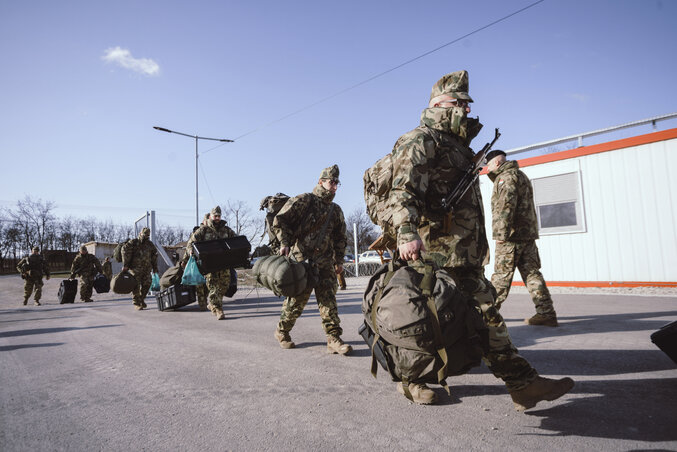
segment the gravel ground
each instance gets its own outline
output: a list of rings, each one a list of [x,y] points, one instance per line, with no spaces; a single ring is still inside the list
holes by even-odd
[[[327,354],[316,304],[313,297],[291,334],[298,348],[282,351],[272,337],[282,301],[265,290],[242,287],[225,309],[227,320],[219,321],[193,304],[175,312],[157,312],[152,299],[146,311],[133,311],[130,297],[111,294],[94,295],[95,303],[60,305],[55,301],[59,280],[52,279],[45,284],[44,306],[20,306],[22,287],[19,277],[0,277],[0,451],[255,450],[295,451],[338,450],[454,450],[561,451],[677,450],[677,405],[677,365],[651,343],[648,335],[677,317],[677,297],[666,294],[607,293],[603,294],[558,293],[555,300],[561,326],[556,328],[526,326],[522,320],[534,313],[529,296],[515,289],[502,308],[513,342],[542,375],[553,377],[571,376],[577,383],[572,391],[555,402],[543,402],[522,414],[515,411],[504,386],[483,366],[466,375],[450,378],[451,398],[435,386],[442,403],[434,406],[413,405],[395,391],[395,385],[380,371],[377,380],[369,374],[370,352],[355,331],[362,322],[361,296],[368,278],[349,278],[348,290],[337,293],[345,340],[356,349],[350,357]]]

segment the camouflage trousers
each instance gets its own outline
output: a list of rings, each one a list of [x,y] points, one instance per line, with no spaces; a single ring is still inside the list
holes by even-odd
[[[476,300],[481,308],[485,322],[489,330],[489,352],[482,358],[495,377],[502,379],[509,391],[522,389],[536,379],[538,374],[526,359],[519,355],[518,351],[512,342],[504,320],[498,311],[494,301],[495,297],[495,291],[490,282],[485,278],[483,268],[469,268],[445,267],[455,281],[458,288],[465,295]]]
[[[80,298],[83,302],[91,300],[93,290],[93,286],[94,276],[92,275],[80,275]]]
[[[133,293],[133,305],[141,306],[145,303],[145,299],[149,291],[152,284],[152,277],[151,273],[149,269],[136,269],[138,270],[131,269],[130,272],[133,275],[137,282],[136,286],[132,293]]]
[[[42,293],[42,288],[44,284],[42,280],[42,277],[38,278],[33,278],[27,275],[24,281],[24,302],[30,299],[31,295],[35,292],[34,299],[37,303],[41,299]]]
[[[207,308],[207,304],[208,300],[207,300],[209,292],[207,288],[206,284],[202,284],[195,287],[197,300],[199,307],[203,308]]]
[[[226,269],[211,273],[210,273],[205,276],[206,282],[206,287],[208,291],[208,300],[211,305],[218,309],[222,309],[223,297],[229,286],[230,282],[230,269]]]
[[[336,274],[333,267],[320,267],[319,272],[319,282],[315,288],[308,289],[298,296],[294,298],[289,297],[284,300],[278,325],[278,329],[283,332],[290,332],[297,320],[301,315],[314,289],[315,295],[324,331],[327,336],[341,336],[343,331],[340,325],[336,300],[337,282]]]
[[[541,264],[537,246],[533,240],[526,242],[510,242],[496,243],[495,256],[495,268],[491,280],[497,292],[496,305],[498,309],[508,296],[512,283],[515,270],[517,268],[530,294],[537,313],[548,316],[555,315],[552,299],[540,270]]]

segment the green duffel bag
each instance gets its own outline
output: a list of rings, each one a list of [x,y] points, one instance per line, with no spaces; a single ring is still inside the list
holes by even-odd
[[[128,272],[121,272],[116,275],[112,278],[111,284],[113,291],[117,294],[131,294],[137,285],[136,279]]]
[[[481,358],[488,350],[488,330],[484,322],[480,308],[474,300],[466,298],[456,287],[453,279],[447,272],[427,262],[422,274],[402,261],[397,260],[384,265],[371,277],[364,294],[362,307],[365,323],[358,331],[372,349],[372,374],[376,376],[377,360],[395,381],[422,383],[439,383],[448,390],[445,380],[448,376],[460,375],[481,364]]]
[[[306,264],[297,262],[288,256],[274,255],[259,258],[254,265],[252,271],[254,277],[258,283],[274,292],[277,296],[291,297],[295,297],[301,294],[307,287],[308,277]]]
[[[163,290],[168,288],[174,285],[181,283],[183,272],[183,268],[178,264],[172,267],[171,267],[165,271],[162,275],[160,279],[160,285]]]

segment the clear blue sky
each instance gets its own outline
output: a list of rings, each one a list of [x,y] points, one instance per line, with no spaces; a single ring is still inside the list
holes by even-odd
[[[322,168],[338,163],[343,184],[336,199],[346,213],[363,207],[362,173],[391,149],[398,136],[417,126],[434,82],[446,73],[462,69],[470,70],[470,91],[475,101],[471,116],[479,116],[486,128],[474,142],[475,149],[487,142],[495,126],[503,132],[499,147],[508,149],[677,111],[677,0],[547,0],[513,17],[377,79],[272,125],[267,124],[530,5],[534,1],[478,0],[473,2],[385,1],[116,1],[6,1],[0,2],[0,149],[3,171],[0,188],[0,207],[12,206],[26,195],[56,202],[58,216],[70,215],[130,222],[152,208],[164,224],[192,226],[195,217],[194,140],[153,130],[153,125],[207,137],[234,138],[256,131],[215,150],[213,142],[200,142],[200,211],[229,200],[245,200],[254,211],[262,197],[279,191],[292,195],[312,190]]]

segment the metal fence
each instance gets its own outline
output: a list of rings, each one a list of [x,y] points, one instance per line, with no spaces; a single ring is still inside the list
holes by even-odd
[[[378,263],[360,263],[359,266],[359,276],[371,276],[383,265]],[[356,277],[356,263],[344,263],[343,267],[345,271],[345,277]]]

